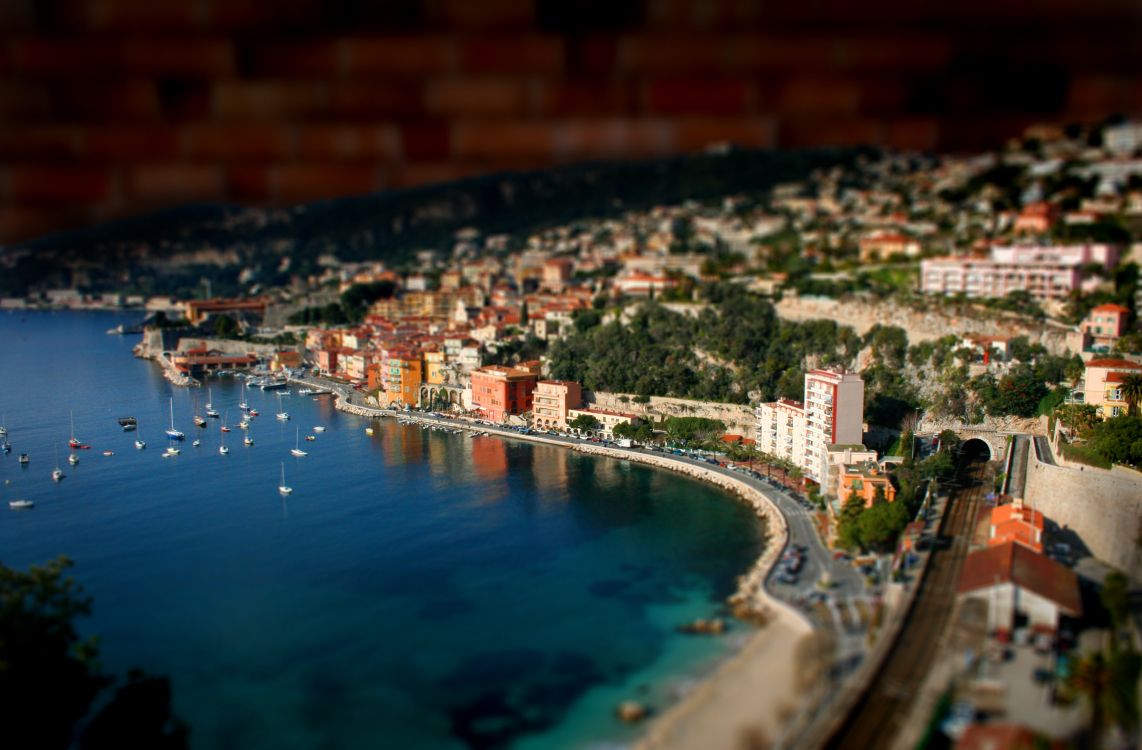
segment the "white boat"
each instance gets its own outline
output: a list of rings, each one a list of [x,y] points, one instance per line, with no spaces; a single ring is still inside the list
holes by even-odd
[[[77,465],[79,462],[79,458],[77,454],[73,453],[68,456],[68,460],[69,464],[73,465]]]
[[[171,446],[164,451],[164,457],[175,456],[179,455],[181,451],[177,447]]]
[[[167,437],[173,440],[181,440],[185,439],[185,434],[174,427],[173,408],[173,396],[170,400],[170,410],[171,424],[170,428],[165,431]]]
[[[245,397],[246,389],[246,381],[243,381],[242,385],[241,400],[238,405],[241,410],[245,412],[249,407]]]
[[[288,495],[292,493],[292,488],[287,485],[285,481],[284,462],[281,465],[281,481],[278,487],[279,492],[284,495]]]
[[[219,418],[220,416],[219,412],[213,408],[212,401],[212,389],[208,389],[208,401],[205,405],[205,413],[208,418]]]
[[[313,429],[315,433],[322,433],[326,431],[326,428],[323,426],[315,426]]]
[[[248,446],[253,446],[254,442],[250,434],[248,432],[244,437],[243,441],[244,445]]]
[[[279,410],[276,416],[277,419],[283,421],[289,420],[289,414],[285,412],[281,405],[281,394],[278,394],[279,406]]]
[[[374,429],[371,427],[366,427],[365,430],[365,434],[368,436],[373,436],[374,434]]]
[[[135,440],[134,443],[136,450],[142,450],[146,448],[146,443],[142,440]]]
[[[238,425],[240,429],[247,430],[249,429],[250,423],[247,419],[242,419]]]
[[[298,395],[310,395],[314,393],[313,389],[306,387],[307,388],[302,388],[298,390]]]
[[[61,468],[57,466],[52,472],[52,480],[56,482],[60,482],[65,476]]]
[[[6,454],[11,452],[11,445],[6,439],[0,440],[0,451]]]
[[[299,429],[298,427],[295,433],[295,448],[290,451],[293,456],[300,457],[308,456],[307,452],[300,449],[299,444],[300,438],[299,433]]]
[[[29,454],[23,453],[18,456],[18,463],[22,465],[27,465],[30,461]]]
[[[25,499],[18,499],[9,501],[9,508],[13,510],[17,510],[30,509],[34,507],[34,501]]]
[[[193,448],[194,447],[198,447],[202,444],[200,439],[195,439],[192,443]]]
[[[68,442],[69,448],[76,449],[81,446],[81,442],[75,437],[74,421],[73,412],[69,412],[71,427],[71,435]]]
[[[221,439],[221,443],[219,447],[219,451],[220,455],[228,455],[229,451],[225,444],[225,435],[223,432]]]

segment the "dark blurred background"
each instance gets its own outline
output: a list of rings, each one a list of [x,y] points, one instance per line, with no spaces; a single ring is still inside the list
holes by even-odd
[[[1112,115],[1142,114],[1142,4],[1136,0],[964,0],[934,4],[907,0],[585,0],[376,0],[353,3],[314,0],[0,0],[0,243],[188,201],[225,201],[270,205],[448,180],[475,173],[603,158],[639,158],[698,150],[721,141],[757,148],[869,143],[911,149],[960,151],[995,148],[1033,122],[1098,122]]]

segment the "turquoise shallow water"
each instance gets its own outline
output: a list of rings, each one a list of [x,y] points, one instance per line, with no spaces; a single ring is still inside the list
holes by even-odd
[[[217,422],[200,431],[189,420],[207,390],[172,389],[153,366],[129,355],[137,337],[107,337],[102,331],[126,318],[106,314],[0,313],[0,408],[15,450],[0,459],[0,479],[11,480],[0,499],[0,561],[22,567],[66,552],[96,606],[82,628],[101,637],[104,666],[120,672],[134,665],[172,677],[177,713],[190,722],[196,748],[519,747],[598,747],[625,743],[637,735],[612,716],[617,701],[634,697],[662,709],[689,683],[707,673],[743,633],[713,640],[677,634],[678,623],[714,614],[762,546],[760,531],[749,509],[719,490],[673,474],[516,441],[427,431],[385,420],[370,438],[360,418],[335,412],[327,398],[284,397],[292,421],[275,422],[276,396],[251,391],[248,398],[262,413],[252,427],[255,447],[244,448],[238,428],[226,437],[230,456],[219,456]],[[172,394],[177,426],[204,443],[168,460],[160,457]],[[213,380],[213,404],[237,424],[240,380]],[[75,468],[65,464],[70,410],[80,439],[94,446]],[[327,427],[303,459],[289,456],[297,427],[303,436],[319,423]],[[137,452],[115,419],[135,415],[148,448]],[[11,513],[5,505],[13,495],[36,500],[35,510]],[[282,461],[295,494],[284,500],[276,491]],[[57,453],[68,478],[56,486],[49,477]],[[15,455],[26,450],[33,458],[29,469],[18,468]]]

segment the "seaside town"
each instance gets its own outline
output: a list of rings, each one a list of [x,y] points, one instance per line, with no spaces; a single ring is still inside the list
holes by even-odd
[[[738,731],[751,725],[756,747],[1134,747],[1139,737],[1142,613],[1131,593],[1142,579],[1142,283],[1142,122],[1088,129],[1036,126],[995,154],[941,157],[888,153],[757,192],[578,221],[522,235],[484,235],[477,226],[457,232],[450,247],[424,248],[409,262],[343,262],[332,251],[320,259],[320,273],[291,276],[288,255],[277,270],[289,283],[273,286],[248,273],[241,296],[215,297],[206,278],[197,298],[43,288],[0,301],[2,315],[36,308],[140,310],[140,325],[107,333],[142,336],[135,354],[156,361],[175,385],[207,388],[215,378],[242,377],[248,386],[335,394],[339,407],[359,414],[569,446],[709,478],[755,505],[772,543],[732,596],[730,614],[760,626],[759,641],[682,704],[688,714],[655,716],[634,696],[615,708],[625,722],[647,721],[646,747],[700,747],[699,725],[712,746],[743,746]],[[734,627],[728,615],[678,624],[696,637],[721,637]],[[717,711],[722,720],[714,730],[692,718]]]

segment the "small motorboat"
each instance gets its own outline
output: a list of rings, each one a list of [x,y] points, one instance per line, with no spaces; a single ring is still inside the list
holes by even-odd
[[[146,448],[146,442],[141,440],[136,440],[134,443],[136,450],[142,450]]]
[[[137,429],[137,418],[128,416],[130,417],[119,417],[118,422],[124,431],[132,431]]]
[[[373,436],[374,434],[374,429],[371,427],[366,427],[365,430],[365,434],[368,436]]]
[[[225,425],[223,425],[219,430],[223,433],[227,433],[231,432],[231,428]]]
[[[206,419],[198,415],[193,416],[193,421],[196,427],[205,428],[207,424]]]
[[[60,482],[65,476],[62,470],[58,467],[52,470],[52,480],[56,482]]]
[[[239,429],[247,430],[250,425],[249,420],[244,419],[238,423]]]
[[[306,440],[311,442],[316,440],[317,439],[315,435],[307,435],[305,439]]]
[[[79,462],[79,458],[77,454],[72,453],[68,456],[68,460],[69,464],[73,465],[77,465]]]
[[[244,439],[243,441],[245,446],[253,446],[254,442],[252,438],[251,438],[247,435]]]
[[[195,447],[199,447],[201,444],[201,440],[197,439],[192,442],[192,446]]]
[[[13,510],[17,510],[30,509],[34,507],[34,501],[25,499],[18,499],[9,501],[9,508]]]
[[[326,431],[326,427],[322,426],[315,426],[313,429],[315,433],[321,433]]]
[[[229,451],[229,448],[222,444],[219,448],[219,453],[222,455],[228,455]]]
[[[114,452],[111,450],[104,450],[102,454],[103,455],[109,457],[114,455]]]
[[[166,449],[163,453],[164,457],[180,455],[181,451],[179,448],[172,446]]]
[[[255,408],[249,408],[248,411],[249,416],[258,416],[259,414],[258,410]]]
[[[5,440],[0,443],[0,451],[6,454],[11,452],[11,445]]]
[[[23,465],[27,465],[30,461],[30,457],[25,453],[21,453],[18,458],[19,464]]]

